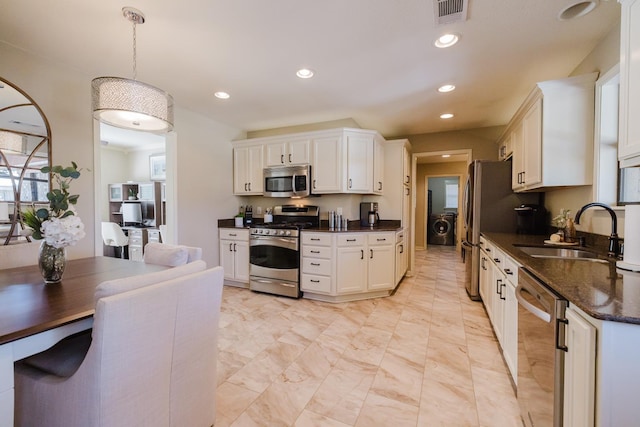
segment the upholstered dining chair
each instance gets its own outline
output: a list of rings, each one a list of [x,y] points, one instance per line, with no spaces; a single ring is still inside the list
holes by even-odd
[[[157,426],[213,426],[215,419],[217,336],[223,277],[222,267],[205,270],[203,260],[151,274],[104,282],[96,290],[97,304],[91,336],[74,336],[63,341],[78,341],[62,348],[63,342],[46,351],[17,363],[15,368],[16,426],[86,427]],[[66,372],[50,372],[65,364],[75,349],[76,366],[66,366]]]
[[[145,263],[173,267],[187,263],[193,262],[202,258],[202,249],[198,247],[192,247],[181,245],[175,245],[153,242],[145,244],[143,259]]]
[[[125,258],[125,252],[124,248],[128,245],[128,238],[122,229],[118,224],[111,222],[102,222],[102,238],[105,245],[114,247],[118,249],[120,253],[115,255],[121,258]]]

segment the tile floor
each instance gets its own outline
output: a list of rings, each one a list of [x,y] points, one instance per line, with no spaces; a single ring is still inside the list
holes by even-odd
[[[521,426],[517,402],[497,343],[481,303],[469,301],[464,289],[464,268],[452,246],[432,246],[426,251],[417,251],[415,275],[402,281],[395,295],[387,298],[337,304],[282,298],[225,286],[220,323],[216,427],[285,426],[493,426]]]

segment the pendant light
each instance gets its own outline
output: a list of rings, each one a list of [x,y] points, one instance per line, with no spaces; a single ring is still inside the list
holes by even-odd
[[[158,133],[170,132],[173,128],[173,98],[167,92],[148,84],[136,80],[136,59],[136,25],[145,23],[144,14],[139,10],[129,7],[124,7],[122,11],[125,18],[133,23],[133,79],[114,77],[99,77],[92,80],[93,116],[101,122],[121,128]]]

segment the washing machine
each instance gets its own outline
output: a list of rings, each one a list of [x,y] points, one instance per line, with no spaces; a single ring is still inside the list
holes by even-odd
[[[443,245],[451,246],[455,245],[455,237],[456,219],[457,215],[454,213],[442,213],[438,214],[432,214],[429,219],[428,230],[428,244]]]

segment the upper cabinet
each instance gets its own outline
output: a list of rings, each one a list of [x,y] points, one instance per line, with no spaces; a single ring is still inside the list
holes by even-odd
[[[299,139],[294,139],[281,142],[268,143],[265,147],[266,151],[266,166],[270,167],[279,166],[287,166],[309,164],[310,162],[310,148],[311,144],[309,138],[301,138]]]
[[[233,179],[234,185],[234,194],[239,195],[262,195],[264,186],[263,183],[263,147],[260,143],[255,145],[246,145],[234,147],[233,151],[234,161],[234,175]]]
[[[335,129],[253,139],[234,142],[234,195],[254,195],[263,193],[263,167],[273,167],[306,164],[311,164],[311,191],[315,194],[355,193],[362,194],[382,194],[384,187],[384,140],[378,132],[370,130],[346,128]]]
[[[640,0],[620,0],[621,5],[620,70],[619,131],[618,156],[622,167],[640,166],[640,122],[637,118],[640,114]]]
[[[540,191],[546,188],[588,185],[592,184],[592,178],[594,103],[594,86],[598,73],[592,73],[574,77],[538,83],[514,116],[500,140],[502,145],[507,146],[506,140],[510,141],[512,153],[512,186],[515,191]]]

